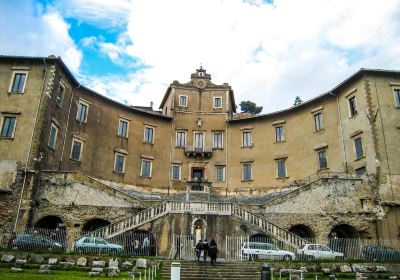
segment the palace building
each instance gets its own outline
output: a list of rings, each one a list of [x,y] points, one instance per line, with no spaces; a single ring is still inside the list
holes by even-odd
[[[323,241],[330,236],[399,239],[400,210],[400,72],[376,69],[361,69],[333,88],[297,106],[275,112],[256,115],[237,113],[234,92],[229,84],[215,85],[209,73],[201,67],[185,82],[173,81],[162,96],[159,107],[128,106],[110,99],[80,84],[59,57],[0,56],[0,234],[5,236],[17,228],[32,227],[56,227],[62,224],[68,233],[77,236],[83,231],[126,221],[113,234],[139,229],[158,234],[193,234],[196,228],[201,228],[203,237],[263,233],[279,239],[286,238],[267,228],[266,223],[298,237],[313,237]],[[141,211],[147,215],[140,223],[134,219]],[[112,229],[106,227],[108,235]]]

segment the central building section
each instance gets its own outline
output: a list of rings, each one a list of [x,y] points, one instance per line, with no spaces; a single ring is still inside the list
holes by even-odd
[[[170,190],[180,192],[188,189],[194,191],[207,191],[210,186],[215,194],[225,194],[227,187],[226,179],[228,174],[227,164],[228,152],[227,122],[234,112],[236,107],[231,87],[226,83],[217,86],[211,82],[211,76],[201,66],[191,77],[191,81],[187,83],[181,83],[174,81],[167,90],[160,106],[163,114],[173,118],[170,154],[171,165]]]

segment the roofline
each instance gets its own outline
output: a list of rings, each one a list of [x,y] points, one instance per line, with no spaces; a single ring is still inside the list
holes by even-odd
[[[91,89],[83,85],[77,80],[69,69],[60,57],[50,57],[28,56],[22,56],[4,55],[0,55],[0,59],[25,59],[41,61],[51,61],[59,64],[60,67],[66,72],[68,76],[73,82],[77,86],[89,92],[94,95],[104,99],[105,100],[116,105],[135,112],[146,115],[150,115],[154,117],[162,118],[168,120],[172,119],[172,117],[158,114],[147,111],[137,109],[130,106],[114,100]]]
[[[372,69],[366,68],[362,68],[357,71],[341,82],[329,91],[315,97],[306,101],[301,103],[300,105],[276,111],[269,113],[257,115],[253,117],[246,118],[240,119],[230,119],[229,122],[242,122],[270,117],[284,113],[294,111],[307,106],[317,101],[325,98],[329,98],[336,95],[336,93],[345,86],[352,81],[358,78],[362,75],[367,74],[389,74],[400,75],[400,71],[396,70]]]

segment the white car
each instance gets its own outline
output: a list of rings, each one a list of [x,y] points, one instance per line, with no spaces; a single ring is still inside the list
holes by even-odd
[[[296,258],[294,253],[287,251],[281,250],[274,245],[269,243],[253,242],[244,242],[241,247],[241,251],[242,255],[246,257],[248,256],[255,260],[259,258],[262,259],[268,259],[289,260],[295,260]]]
[[[304,244],[303,247],[297,250],[297,253],[300,259],[342,259],[344,258],[344,254],[339,252],[336,252],[330,249],[328,246],[319,244]]]

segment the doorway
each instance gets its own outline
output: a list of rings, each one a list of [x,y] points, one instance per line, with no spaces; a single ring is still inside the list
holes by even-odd
[[[200,168],[196,167],[197,168],[192,168],[192,173],[191,175],[192,181],[197,182],[201,182],[201,181],[204,177],[204,168]],[[204,189],[204,187],[199,184],[193,183],[191,186],[191,190],[198,191],[203,191]]]

